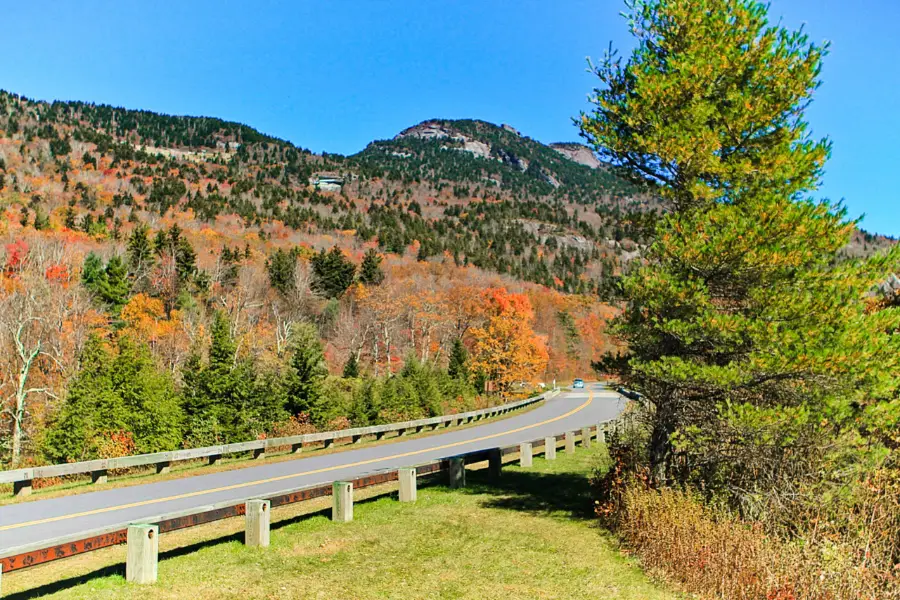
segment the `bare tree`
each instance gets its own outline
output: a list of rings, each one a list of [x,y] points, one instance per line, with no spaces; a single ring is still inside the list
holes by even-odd
[[[2,386],[10,390],[5,400],[2,413],[11,421],[11,441],[10,446],[12,467],[16,467],[21,460],[27,420],[30,416],[30,404],[33,397],[41,395],[57,398],[46,383],[46,377],[40,377],[41,362],[45,359],[56,364],[57,358],[46,350],[46,340],[53,328],[51,321],[53,316],[46,301],[47,289],[21,287],[5,299],[0,317],[6,346]]]

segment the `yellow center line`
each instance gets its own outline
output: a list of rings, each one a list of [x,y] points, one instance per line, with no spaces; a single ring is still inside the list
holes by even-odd
[[[259,485],[348,468],[362,466],[402,458],[479,442],[528,430],[564,419],[586,408],[593,401],[593,391],[589,391],[589,397],[583,404],[564,414],[541,422],[511,430],[462,441],[381,457],[307,471],[209,489],[97,509],[3,526],[0,526],[0,531],[4,531],[104,513],[183,499]]]

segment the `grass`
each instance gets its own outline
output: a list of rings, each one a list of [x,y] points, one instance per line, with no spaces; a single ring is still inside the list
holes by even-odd
[[[305,446],[301,454],[293,454],[286,449],[281,452],[267,452],[265,460],[256,460],[248,453],[223,456],[217,465],[208,465],[206,458],[172,463],[170,472],[156,475],[155,466],[133,468],[122,474],[111,471],[109,482],[99,485],[93,485],[89,475],[65,478],[61,483],[45,487],[36,487],[30,495],[22,497],[12,496],[12,484],[0,485],[0,506],[93,492],[101,490],[121,488],[144,484],[151,478],[153,482],[164,481],[233,470],[344,451],[434,436],[451,431],[457,431],[479,426],[487,423],[500,421],[527,413],[543,405],[543,402],[537,402],[522,409],[496,417],[479,420],[449,428],[442,427],[417,433],[409,432],[401,436],[394,432],[378,441],[374,436],[367,437],[357,444],[346,443],[325,448],[323,443]],[[40,480],[35,480],[36,484],[40,485]]]
[[[151,587],[127,584],[123,576],[123,546],[4,576],[4,599],[40,596],[63,599],[145,598],[204,600],[258,598],[420,598],[453,599],[617,598],[623,600],[670,600],[679,596],[652,583],[631,560],[619,553],[611,536],[592,519],[587,477],[596,453],[579,448],[575,455],[560,454],[554,463],[536,457],[533,470],[507,465],[499,482],[488,481],[486,470],[468,472],[466,490],[450,490],[440,486],[420,487],[417,503],[400,505],[391,494],[356,503],[353,523],[333,524],[320,509],[328,503],[302,503],[306,511],[319,510],[310,515],[297,516],[295,507],[274,510],[271,548],[251,549],[242,546],[242,520],[234,519],[162,536],[158,583]]]

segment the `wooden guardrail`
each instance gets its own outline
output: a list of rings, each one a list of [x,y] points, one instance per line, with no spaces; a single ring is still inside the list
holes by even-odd
[[[342,439],[350,439],[352,443],[358,443],[365,436],[374,436],[379,439],[394,431],[401,435],[408,430],[422,431],[427,427],[453,426],[506,413],[552,397],[559,390],[552,390],[537,396],[511,403],[453,415],[447,415],[405,422],[276,438],[272,438],[192,449],[147,454],[0,471],[0,484],[13,484],[13,495],[22,496],[31,494],[34,479],[50,478],[91,473],[92,482],[96,484],[106,483],[111,470],[148,466],[155,466],[158,474],[168,472],[174,462],[207,458],[210,464],[216,464],[224,455],[251,452],[256,459],[264,459],[267,449],[290,447],[294,453],[300,452],[305,445],[321,442],[327,447]]]
[[[259,511],[331,495],[335,496],[332,516],[334,520],[352,520],[352,491],[400,480],[400,501],[415,501],[416,478],[446,474],[451,487],[465,486],[465,465],[488,461],[491,476],[499,476],[504,456],[518,453],[521,467],[532,467],[532,452],[543,447],[547,460],[554,460],[560,441],[568,452],[574,452],[576,435],[580,437],[581,445],[588,448],[594,435],[598,441],[604,441],[606,431],[617,426],[617,418],[585,428],[514,445],[485,449],[402,468],[379,470],[352,480],[292,488],[269,494],[251,496],[145,518],[138,522],[122,522],[93,530],[19,546],[0,552],[0,575],[104,548],[127,543],[126,579],[140,583],[155,583],[158,540],[151,543],[146,539],[165,533],[242,515],[246,516],[246,543],[254,545],[269,545],[269,514],[260,516]]]

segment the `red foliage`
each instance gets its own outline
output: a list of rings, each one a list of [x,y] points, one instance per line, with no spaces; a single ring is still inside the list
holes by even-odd
[[[7,257],[5,268],[6,275],[10,275],[20,270],[28,251],[28,244],[22,240],[17,240],[5,246]]]
[[[49,281],[53,283],[67,284],[70,280],[70,273],[67,266],[63,264],[56,264],[48,267],[45,272],[45,278]]]

